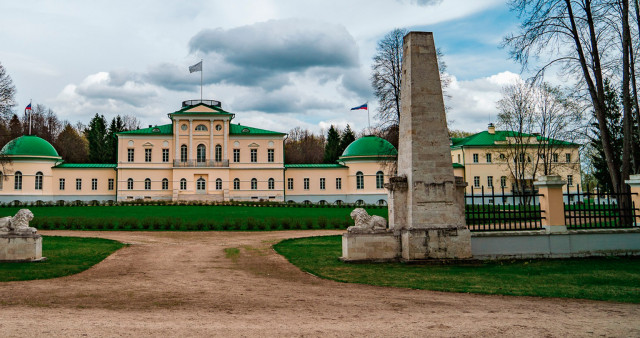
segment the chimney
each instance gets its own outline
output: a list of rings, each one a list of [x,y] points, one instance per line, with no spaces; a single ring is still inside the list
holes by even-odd
[[[495,127],[493,123],[489,123],[488,128],[488,133],[491,134],[495,134]]]

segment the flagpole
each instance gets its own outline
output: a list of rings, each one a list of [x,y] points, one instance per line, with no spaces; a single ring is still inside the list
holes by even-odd
[[[369,133],[371,133],[370,117],[369,111],[368,108],[368,100],[366,103],[368,117]]]
[[[29,112],[29,135],[31,135],[32,129],[32,109],[33,111],[32,107]],[[32,103],[32,102],[31,98],[30,101],[30,107]]]
[[[201,101],[202,103],[203,95],[203,88],[202,90],[203,86],[203,59],[201,59],[201,72],[200,70],[201,74]]]

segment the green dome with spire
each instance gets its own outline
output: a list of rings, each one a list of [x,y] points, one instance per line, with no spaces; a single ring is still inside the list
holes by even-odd
[[[395,158],[397,155],[397,151],[395,147],[386,140],[376,136],[369,135],[360,138],[352,142],[344,151],[342,155],[339,159],[340,161],[359,160],[373,160],[387,158]]]
[[[59,159],[61,158],[54,147],[47,141],[37,136],[29,135],[24,135],[8,142],[0,151],[0,154],[11,157],[29,157],[46,158]]]

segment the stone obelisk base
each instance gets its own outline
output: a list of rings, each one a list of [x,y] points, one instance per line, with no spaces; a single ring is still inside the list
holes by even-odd
[[[39,234],[29,235],[5,234],[0,236],[0,262],[33,262],[45,260],[46,258],[42,256],[42,238]]]
[[[421,228],[419,229],[403,229],[401,232],[401,254],[402,260],[407,261],[438,259],[467,259],[472,257],[471,248],[471,235],[469,229],[465,228],[455,229],[457,228]]]

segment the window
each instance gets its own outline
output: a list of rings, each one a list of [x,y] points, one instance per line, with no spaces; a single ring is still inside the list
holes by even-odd
[[[552,155],[552,162],[557,163],[558,161],[558,155],[559,154],[555,153],[553,154]]]
[[[188,150],[186,145],[183,144],[181,147],[180,152],[180,156],[181,162],[187,162],[187,158],[188,154],[187,150]]]
[[[457,163],[461,163],[461,156],[459,153],[457,156]]]
[[[144,189],[146,190],[150,190],[151,188],[151,180],[148,178],[146,178],[144,182]]]
[[[256,178],[252,178],[251,181],[251,189],[253,190],[257,190],[257,180]]]
[[[168,190],[168,184],[169,182],[167,178],[163,178],[162,181],[162,190]]]
[[[0,191],[3,187],[3,180],[4,182],[3,177],[4,179],[3,175],[3,174],[4,173],[0,172]]]
[[[567,182],[568,186],[573,186],[573,176],[571,175],[567,175]]]
[[[14,189],[17,190],[22,190],[22,173],[19,171],[17,171],[14,175]]]
[[[217,162],[221,162],[222,160],[222,148],[219,144],[215,146],[215,161]]]
[[[206,149],[205,145],[201,144],[200,143],[197,147],[197,162],[205,162],[206,160]]]
[[[129,148],[127,151],[127,158],[128,162],[134,162],[134,149]]]
[[[487,153],[486,156],[486,161],[487,163],[491,163],[492,161],[492,155],[489,153]]]
[[[493,186],[493,176],[487,176],[487,187],[492,188]]]
[[[240,188],[240,180],[237,178],[235,178],[233,182],[234,191],[235,190],[239,190]]]
[[[473,154],[473,163],[478,163],[479,161],[479,155],[477,154]]]
[[[81,190],[82,188],[82,179],[78,178],[76,180],[76,190]]]
[[[206,181],[201,176],[196,182],[196,188],[198,191],[202,191],[206,190]]]
[[[341,178],[336,178],[336,188],[337,190],[341,190]]]
[[[384,187],[384,175],[382,171],[378,171],[376,174],[376,188],[379,189],[383,189]]]
[[[268,181],[268,189],[270,190],[274,190],[275,186],[275,180],[273,178],[269,178]]]
[[[321,190],[325,190],[326,181],[325,178],[320,178],[320,188]]]
[[[309,190],[309,178],[304,178],[303,181],[303,186],[304,190]]]
[[[203,124],[199,124],[201,125],[196,126],[195,130],[198,131],[208,131],[208,128]]]
[[[92,178],[91,185],[91,190],[97,190],[98,186],[98,179],[96,178]]]
[[[566,163],[570,163],[571,161],[571,155],[570,153],[566,153],[565,156],[565,161]]]
[[[114,190],[114,179],[110,178],[108,180],[108,190]]]
[[[129,190],[133,190],[133,186],[134,182],[132,178],[129,178],[127,181],[127,189]]]
[[[240,162],[240,149],[233,149],[233,161],[237,163],[238,162]]]
[[[60,178],[59,181],[59,190],[65,190],[65,180],[64,178]]]
[[[215,130],[218,131],[220,131],[222,129],[222,125],[218,124],[215,126]]]
[[[478,176],[474,176],[474,187],[479,188],[480,186],[480,177]]]
[[[182,178],[180,181],[180,190],[186,190],[187,188],[187,182],[185,178]]]
[[[356,188],[359,189],[364,189],[364,176],[362,172],[357,172],[356,175]]]
[[[294,188],[294,182],[293,178],[288,178],[287,181],[287,187],[289,190],[293,190]]]
[[[503,188],[507,186],[507,180],[506,176],[501,176],[500,183],[501,181],[501,187]]]
[[[253,163],[257,162],[257,149],[252,149],[250,150],[251,162]]]
[[[162,149],[162,162],[169,162],[169,149]]]
[[[525,161],[525,155],[524,153],[520,153],[519,156],[519,160],[521,163]]]
[[[152,149],[145,149],[145,162],[151,162],[151,155]]]
[[[274,162],[274,149],[268,149],[267,152],[268,158],[268,162]]]
[[[222,190],[222,180],[219,178],[217,178],[215,182],[216,191],[217,190]]]
[[[35,190],[42,190],[43,177],[43,173],[41,172],[37,172],[35,176]]]

